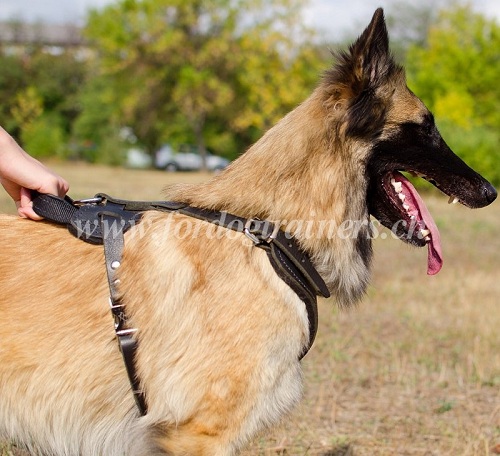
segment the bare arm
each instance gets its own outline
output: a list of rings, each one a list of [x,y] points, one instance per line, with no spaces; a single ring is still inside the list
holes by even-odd
[[[0,126],[0,182],[7,192],[12,198],[17,206],[19,216],[36,220],[42,219],[32,210],[31,190],[35,190],[41,193],[50,193],[61,197],[65,195],[69,189],[69,185],[64,179],[53,172],[41,163],[26,153],[4,129]]]

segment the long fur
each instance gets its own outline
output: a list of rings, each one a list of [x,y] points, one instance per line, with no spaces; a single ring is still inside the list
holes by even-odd
[[[138,415],[116,341],[107,301],[108,293],[102,248],[84,243],[70,236],[65,229],[45,222],[36,223],[7,216],[0,217],[0,436],[26,446],[31,453],[64,456],[174,455],[227,456],[235,454],[260,431],[277,423],[301,398],[302,378],[299,356],[309,337],[306,310],[298,296],[276,275],[263,251],[255,248],[246,236],[177,214],[147,212],[140,223],[126,234],[124,257],[119,271],[120,289],[132,326],[139,328],[138,374],[150,409],[144,418]],[[368,282],[371,255],[366,166],[375,138],[388,138],[395,125],[419,120],[427,112],[425,106],[407,89],[403,72],[391,59],[382,11],[378,9],[368,29],[325,75],[312,95],[268,132],[226,170],[205,184],[176,186],[168,189],[168,198],[201,207],[228,211],[240,216],[273,220],[292,233],[311,257],[339,305],[347,305],[360,299]],[[358,236],[339,236],[347,221],[357,221]]]

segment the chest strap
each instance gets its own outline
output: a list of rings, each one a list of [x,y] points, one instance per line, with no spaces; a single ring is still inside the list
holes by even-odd
[[[115,323],[115,330],[136,403],[142,416],[147,413],[147,404],[136,373],[134,358],[139,344],[134,334],[138,329],[130,327],[124,306],[117,291],[117,271],[120,267],[124,243],[124,233],[134,225],[139,222],[144,211],[153,210],[178,213],[243,233],[252,240],[255,246],[265,251],[276,273],[299,297],[305,304],[309,324],[309,342],[301,354],[300,359],[305,356],[314,342],[318,325],[317,294],[328,298],[330,294],[323,280],[312,264],[309,257],[290,234],[279,229],[279,225],[263,220],[242,218],[225,212],[206,210],[171,201],[132,201],[117,199],[101,193],[90,199],[75,201],[68,197],[63,199],[52,195],[39,194],[33,197],[33,209],[39,215],[50,221],[66,225],[71,233],[78,238],[93,244],[103,244],[110,292],[110,304]]]

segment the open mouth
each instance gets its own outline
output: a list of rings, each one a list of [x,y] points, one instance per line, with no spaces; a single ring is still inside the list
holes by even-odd
[[[437,274],[443,266],[443,256],[439,231],[434,220],[421,197],[411,183],[401,172],[406,172],[425,179],[449,197],[449,203],[460,203],[469,208],[481,208],[490,204],[497,198],[497,191],[488,181],[471,168],[450,149],[441,137],[434,123],[433,116],[429,112],[420,123],[407,123],[400,125],[399,129],[374,145],[372,152],[367,162],[367,175],[368,179],[367,202],[369,213],[404,242],[420,247],[428,246],[428,257],[427,274],[432,275]]]
[[[420,195],[408,179],[398,170],[390,170],[386,169],[383,173],[377,172],[377,177],[371,176],[367,199],[369,212],[403,241],[418,247],[428,246],[428,254],[427,274],[432,275],[437,274],[443,266],[443,259],[442,248],[439,230],[433,218]],[[439,173],[443,175],[442,182],[410,169],[405,169],[408,173],[425,179],[435,186],[449,197],[448,203],[453,204],[459,202],[465,206],[471,208],[483,207],[491,203],[497,196],[496,190],[483,178],[472,170],[469,179],[462,176],[453,177],[446,173]]]
[[[427,274],[432,275],[437,274],[442,267],[443,263],[442,249],[439,231],[433,218],[420,195],[408,179],[397,170],[386,175],[383,180],[382,184],[390,203],[393,207],[394,211],[398,213],[399,217],[389,228],[401,239],[414,245],[422,247],[427,245],[428,249],[428,261]],[[455,203],[460,200],[452,195],[450,202]]]

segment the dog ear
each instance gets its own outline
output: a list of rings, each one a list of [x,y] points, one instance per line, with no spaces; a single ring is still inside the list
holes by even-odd
[[[377,89],[383,85],[394,72],[397,67],[389,51],[389,39],[384,17],[383,9],[379,8],[375,12],[369,25],[360,36],[350,47],[348,52],[341,52],[336,55],[338,61],[326,75],[327,84],[331,84],[337,88],[337,92],[342,92],[342,98],[347,99],[347,128],[346,133],[351,136],[372,138],[380,132],[384,123],[387,103],[377,93]]]
[[[389,49],[389,39],[384,17],[384,13],[382,8],[377,8],[370,23],[358,39],[351,45],[349,50],[353,65],[353,75],[355,79],[360,85],[358,91],[376,87],[381,81],[386,74],[387,70],[391,65],[388,65],[392,59]]]
[[[395,64],[389,50],[389,39],[384,17],[383,9],[379,8],[375,12],[369,25],[357,40],[350,48],[350,57],[353,68],[353,79],[350,84],[353,96],[348,111],[348,127],[346,133],[352,136],[373,138],[379,135],[384,125],[387,107],[387,103],[381,99],[381,95],[377,93],[377,88],[381,87],[394,70]]]

